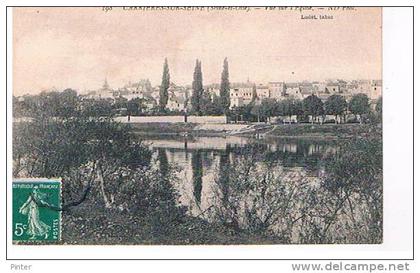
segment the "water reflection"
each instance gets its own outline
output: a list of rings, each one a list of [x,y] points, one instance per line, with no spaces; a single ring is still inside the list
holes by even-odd
[[[203,158],[202,160],[203,155],[201,150],[195,150],[193,151],[192,152],[192,157],[191,164],[192,168],[193,184],[193,194],[196,202],[199,207],[201,203],[202,182],[203,183],[202,179],[203,175]]]
[[[151,137],[144,140],[152,148],[160,163],[163,175],[168,168],[167,164],[174,164],[179,167],[177,189],[180,194],[181,203],[189,208],[189,212],[194,215],[200,214],[214,204],[214,192],[217,187],[223,197],[229,196],[229,170],[231,162],[240,161],[244,158],[251,156],[251,152],[258,151],[259,156],[255,157],[255,163],[263,161],[271,164],[280,170],[287,168],[287,172],[296,173],[304,172],[308,176],[317,176],[321,169],[320,162],[325,155],[336,152],[336,142],[331,142],[300,139],[267,139],[259,140],[250,138],[233,136],[235,137],[201,137],[197,138],[169,137]],[[221,202],[227,202],[222,197]]]
[[[177,166],[176,179],[172,185],[179,194],[179,202],[187,208],[188,213],[225,226],[234,231],[245,231],[253,233],[275,234],[283,243],[332,243],[336,242],[359,243],[377,243],[381,241],[382,227],[381,209],[382,184],[381,145],[379,140],[354,140],[344,142],[301,139],[255,139],[235,136],[223,138],[213,137],[187,138],[151,138],[144,140],[151,148],[160,165],[160,170],[163,175],[171,165]],[[353,176],[354,170],[358,170],[357,176]],[[333,162],[331,155],[335,155]]]

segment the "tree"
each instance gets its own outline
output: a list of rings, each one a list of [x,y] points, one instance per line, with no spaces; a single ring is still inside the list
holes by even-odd
[[[165,58],[163,69],[162,81],[159,92],[159,107],[161,112],[163,112],[165,110],[168,100],[168,91],[170,83],[170,77],[168,63],[167,58]]]
[[[205,115],[209,115],[212,110],[212,100],[211,95],[208,89],[206,89],[203,93],[201,98],[199,102],[200,106],[200,110],[201,114]]]
[[[313,123],[315,118],[319,116],[324,114],[323,102],[316,95],[312,94],[311,96],[306,97],[303,101],[303,110],[305,115],[310,115],[312,118],[311,122]]]
[[[275,99],[266,98],[261,101],[261,105],[263,116],[267,118],[268,121],[270,121],[270,118],[276,115],[277,110],[277,103]]]
[[[256,101],[257,97],[258,98],[257,94],[257,90],[256,85],[254,82],[252,89],[252,102]]]
[[[81,105],[82,115],[92,117],[106,117],[112,115],[113,111],[112,112],[113,109],[110,101],[105,99],[96,100],[92,99],[93,100],[84,100]]]
[[[141,114],[142,112],[143,107],[143,103],[144,99],[138,98],[134,98],[127,102],[127,110],[130,115],[137,116]]]
[[[280,107],[282,115],[290,117],[289,118],[289,125],[291,122],[292,116],[296,114],[297,114],[297,109],[296,104],[294,99],[289,98],[280,102]]]
[[[262,105],[254,104],[253,105],[251,109],[251,114],[254,114],[252,115],[257,116],[257,122],[260,122],[260,117],[264,115],[264,111],[263,110]]]
[[[379,99],[378,97],[377,103],[375,107],[375,111],[376,111],[378,115],[382,116],[382,97],[380,97]]]
[[[366,138],[357,139],[353,141],[345,141],[339,145],[336,154],[328,156],[325,160],[326,172],[320,190],[326,190],[329,194],[330,203],[335,204],[335,208],[330,208],[331,213],[325,222],[324,234],[331,227],[332,229],[336,219],[344,209],[350,213],[350,218],[355,223],[359,222],[359,227],[361,221],[366,228],[356,231],[361,233],[356,235],[359,237],[363,233],[366,241],[373,242],[382,242],[383,204],[383,153],[382,136],[372,135]],[[358,174],[353,174],[356,169]],[[357,212],[353,209],[357,207]]]
[[[110,188],[116,187],[114,176],[126,174],[129,169],[141,168],[150,164],[151,151],[142,145],[129,130],[128,126],[114,121],[108,110],[108,116],[98,116],[97,112],[94,107],[88,111],[79,108],[73,116],[64,116],[57,118],[56,113],[68,113],[66,104],[58,104],[63,108],[57,108],[53,113],[48,109],[42,108],[38,109],[31,122],[15,124],[14,129],[13,154],[14,164],[13,173],[15,177],[25,176],[36,177],[63,177],[63,196],[66,201],[73,198],[76,194],[83,197],[76,202],[67,202],[59,209],[64,210],[72,204],[76,205],[81,203],[86,197],[91,188],[101,197],[105,206],[110,208],[113,204],[114,195],[110,193]]]
[[[77,109],[81,100],[75,91],[71,89],[66,89],[62,92],[54,91],[45,91],[36,96],[30,97],[25,97],[24,100],[27,104],[30,116],[35,117],[46,116],[60,118],[65,118],[74,116],[78,113]]]
[[[246,104],[248,105],[237,106],[233,107],[230,112],[231,114],[234,118],[236,123],[239,121],[250,121],[254,115],[251,113],[253,105],[251,104]]]
[[[193,150],[192,155],[191,165],[192,165],[193,188],[193,194],[196,202],[200,207],[202,194],[203,176],[203,161],[202,156],[203,158],[202,151],[200,150]]]
[[[228,61],[226,57],[224,60],[223,66],[223,70],[221,76],[220,94],[221,102],[225,115],[229,110],[230,104],[230,87],[229,76]]]
[[[59,102],[56,108],[55,107],[56,111],[55,115],[59,117],[71,117],[76,115],[77,113],[77,108],[79,104],[79,98],[76,91],[68,88],[63,91],[58,93],[58,102]]]
[[[369,113],[370,108],[369,105],[369,99],[366,94],[355,94],[357,95],[353,96],[349,103],[349,108],[350,112],[359,117],[359,120],[361,124],[362,122],[362,115]]]
[[[200,102],[202,98],[203,92],[203,83],[201,67],[201,63],[197,58],[196,63],[195,70],[194,70],[192,87],[193,91],[191,98],[192,112],[197,115],[201,115]]]
[[[225,111],[221,101],[222,101],[221,97],[216,95],[213,95],[213,99],[208,110],[208,114],[211,115],[228,115],[229,113],[229,111]]]
[[[297,121],[299,122],[301,120],[302,116],[304,113],[303,108],[303,104],[301,100],[295,100],[294,103],[294,108],[295,114],[297,117]]]
[[[325,110],[326,114],[333,115],[335,116],[335,123],[339,122],[338,121],[338,116],[342,116],[345,112],[347,108],[347,103],[344,97],[340,95],[333,95],[329,97],[325,103]]]

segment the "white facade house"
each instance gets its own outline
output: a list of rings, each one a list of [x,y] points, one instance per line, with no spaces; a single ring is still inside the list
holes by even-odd
[[[268,85],[269,90],[270,94],[270,97],[275,99],[280,100],[284,99],[285,97],[286,86],[284,82],[269,82]]]
[[[259,100],[270,98],[270,90],[268,86],[259,84],[261,85],[256,86],[256,91],[258,99],[261,99]]]
[[[185,110],[186,107],[185,102],[186,104],[186,100],[184,97],[176,96],[171,96],[168,100],[167,106],[166,107],[171,111],[181,111]]]
[[[231,88],[230,91],[230,108],[237,107],[239,107],[250,103],[252,99],[253,87],[239,87],[237,88]]]

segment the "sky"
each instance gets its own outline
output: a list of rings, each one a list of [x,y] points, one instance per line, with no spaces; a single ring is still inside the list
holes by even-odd
[[[13,87],[15,95],[36,94],[43,90],[72,88],[81,92],[100,88],[106,78],[111,88],[118,88],[129,82],[149,78],[153,86],[160,85],[164,59],[168,58],[171,81],[180,85],[191,84],[196,59],[201,59],[204,84],[219,83],[224,57],[229,59],[230,82],[244,82],[248,79],[255,82],[282,81],[290,82],[306,80],[345,79],[381,79],[382,63],[381,8],[358,8],[352,11],[339,11],[317,10],[301,12],[294,10],[279,10],[269,11],[264,9],[244,11],[231,10],[217,11],[183,11],[163,10],[155,11],[127,10],[115,7],[106,13],[102,8],[22,8],[13,8]],[[334,19],[327,20],[301,19],[302,15],[323,15],[332,15]]]

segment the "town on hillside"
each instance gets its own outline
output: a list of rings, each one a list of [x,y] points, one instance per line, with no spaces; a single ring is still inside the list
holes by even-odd
[[[279,101],[292,98],[302,100],[311,95],[315,95],[325,102],[330,95],[340,95],[344,97],[349,101],[351,97],[357,94],[366,94],[373,103],[380,98],[382,91],[382,80],[356,80],[346,81],[337,79],[322,82],[316,81],[288,82],[280,81],[276,81],[264,83],[256,83],[249,81],[242,83],[231,83],[230,94],[230,107],[231,109],[249,104],[256,92],[257,103],[259,103],[264,99],[274,99]],[[89,91],[82,96],[88,99],[94,99],[98,100],[103,99],[113,100],[124,99],[128,101],[135,99],[143,100],[143,105],[145,108],[141,111],[147,112],[158,106],[160,85],[153,87],[148,79],[142,79],[137,82],[130,82],[121,87],[115,88],[111,88],[106,79],[101,88]],[[168,91],[169,94],[167,107],[168,111],[181,112],[191,108],[191,101],[189,100],[193,91],[191,85],[183,86],[171,82]],[[210,84],[204,87],[205,91],[209,93],[212,101],[216,100],[220,95],[220,84]]]
[[[130,122],[130,117],[141,116],[179,116],[178,122],[188,122],[187,116],[220,116],[218,123],[263,122],[281,121],[291,123],[305,122],[318,123],[332,122],[337,123],[348,123],[349,119],[361,123],[368,113],[378,112],[377,103],[381,110],[382,81],[377,79],[363,80],[344,80],[340,79],[320,81],[301,81],[297,82],[273,81],[262,83],[249,80],[245,82],[229,82],[228,58],[225,58],[220,83],[215,83],[204,85],[200,61],[196,59],[196,64],[191,85],[179,85],[171,80],[167,58],[164,63],[161,84],[154,87],[149,79],[144,79],[134,82],[129,82],[119,87],[111,87],[106,78],[101,88],[77,93],[73,88],[64,90],[79,98],[76,108],[80,108],[89,115],[111,115],[127,117],[126,121]],[[34,97],[26,95],[14,98],[16,112],[22,116],[29,112],[24,109],[29,109]],[[40,92],[52,103],[65,104],[66,96],[55,96],[61,92],[53,91]],[[210,123],[209,119],[200,119],[198,123]]]

